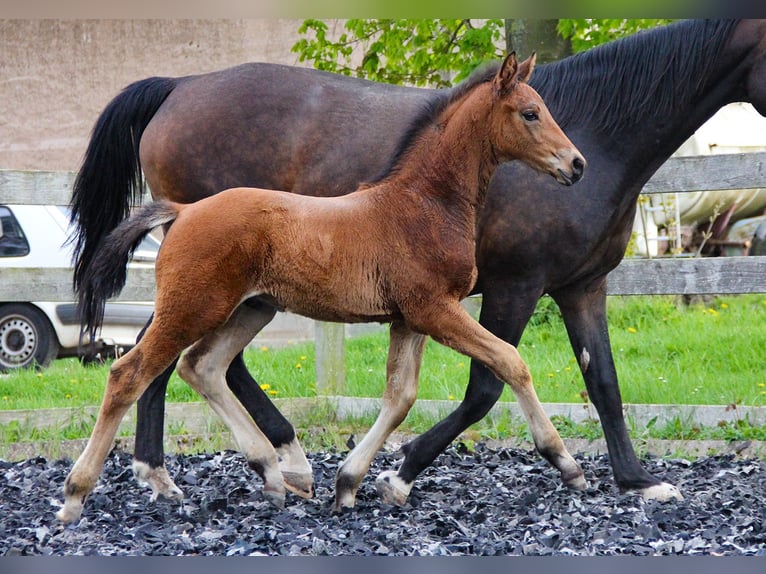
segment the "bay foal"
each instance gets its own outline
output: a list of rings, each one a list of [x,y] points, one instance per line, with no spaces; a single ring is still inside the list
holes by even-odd
[[[477,216],[483,205],[488,183],[499,162],[519,159],[568,186],[580,179],[586,162],[555,122],[537,93],[526,84],[534,68],[534,55],[520,64],[511,53],[491,80],[468,82],[442,108],[428,110],[410,132],[411,141],[382,180],[339,198],[316,198],[253,188],[233,188],[188,206],[162,200],[146,206],[108,236],[82,286],[81,301],[91,335],[102,317],[104,302],[124,285],[129,254],[150,229],[172,222],[156,262],[157,295],[154,320],[136,347],[112,365],[99,415],[86,447],[64,483],[65,502],[56,516],[65,523],[77,520],[96,481],[124,414],[150,383],[186,348],[177,370],[227,424],[250,465],[264,480],[264,497],[280,508],[284,504],[285,485],[275,450],[227,386],[224,375],[230,362],[279,309],[326,321],[391,323],[386,389],[380,414],[372,428],[341,465],[336,481],[335,509],[353,506],[357,488],[386,437],[402,422],[415,400],[420,363],[427,336],[483,363],[512,388],[525,414],[537,449],[560,470],[564,482],[578,489],[585,486],[583,472],[566,449],[538,401],[527,367],[514,347],[488,332],[463,309],[459,302],[471,292],[476,280],[475,241]],[[407,494],[392,474],[384,473],[377,482],[385,500],[396,500]],[[240,304],[255,296],[257,304]]]

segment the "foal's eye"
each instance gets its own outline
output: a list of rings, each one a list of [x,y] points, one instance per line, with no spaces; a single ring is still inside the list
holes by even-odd
[[[523,114],[522,115],[525,120],[529,122],[538,121],[539,117],[537,113],[533,111],[525,111],[521,113]]]

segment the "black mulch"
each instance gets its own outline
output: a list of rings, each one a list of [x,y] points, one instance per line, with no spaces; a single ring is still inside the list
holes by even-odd
[[[647,458],[644,463],[651,472],[679,486],[686,497],[682,502],[659,503],[617,493],[606,456],[577,456],[591,485],[585,493],[574,493],[562,487],[555,471],[536,454],[514,449],[492,449],[479,445],[474,453],[452,447],[417,480],[408,504],[401,508],[382,504],[376,495],[373,476],[396,465],[396,454],[379,453],[358,494],[356,508],[339,515],[331,514],[333,476],[345,453],[315,453],[309,457],[315,472],[316,497],[307,501],[288,493],[286,509],[278,511],[262,500],[260,479],[249,471],[238,453],[168,456],[167,468],[188,497],[183,504],[164,500],[150,503],[148,489],[138,486],[132,475],[130,455],[116,450],[109,456],[97,488],[87,501],[81,522],[64,528],[53,517],[71,461],[49,461],[39,458],[13,463],[0,461],[0,555],[564,555],[766,555],[766,475],[763,462],[724,455],[694,460]]]

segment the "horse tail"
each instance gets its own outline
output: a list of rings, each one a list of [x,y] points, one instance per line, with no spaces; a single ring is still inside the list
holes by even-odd
[[[97,120],[80,169],[75,178],[71,203],[71,222],[75,225],[67,243],[73,243],[74,287],[77,291],[94,257],[99,244],[105,236],[127,217],[131,208],[139,203],[144,190],[139,154],[139,144],[144,130],[167,97],[177,85],[174,78],[153,77],[131,83],[107,105]]]
[[[103,321],[106,300],[118,294],[126,284],[128,263],[133,253],[145,236],[153,229],[161,225],[169,224],[176,219],[180,205],[166,201],[155,201],[144,206],[129,218],[124,220],[104,238],[91,259],[88,266],[84,268],[76,292],[79,304],[81,328],[80,336],[81,344],[85,338],[92,344],[95,340],[95,336]]]

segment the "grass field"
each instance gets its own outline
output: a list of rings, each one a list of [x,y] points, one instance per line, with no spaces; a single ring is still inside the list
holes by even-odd
[[[766,295],[720,297],[704,304],[678,305],[673,297],[612,297],[609,302],[609,325],[612,347],[624,402],[634,403],[766,405],[766,371],[762,365],[766,346]],[[520,353],[530,366],[538,393],[542,402],[583,402],[584,385],[556,306],[547,298],[542,301],[519,346]],[[47,370],[15,372],[0,377],[0,410],[100,404],[108,366],[83,366],[75,359],[57,361]],[[316,395],[313,344],[300,344],[277,350],[256,346],[246,351],[246,363],[256,378],[273,397],[306,397]],[[347,396],[381,397],[384,388],[387,333],[350,338],[346,345]],[[468,359],[429,340],[424,358],[418,397],[424,399],[462,399],[468,376]],[[196,401],[200,398],[175,376],[168,391],[168,401]],[[501,400],[514,400],[508,389]]]
[[[716,298],[703,304],[683,305],[671,297],[637,297],[609,298],[609,329],[624,403],[766,406],[766,373],[763,367],[763,350],[766,346],[766,295],[749,295]],[[65,359],[42,371],[19,371],[0,376],[0,410],[76,407],[100,404],[109,366],[83,366],[75,359]],[[557,308],[550,299],[543,298],[518,347],[531,369],[540,401],[581,403],[589,400]],[[313,344],[294,344],[278,350],[255,345],[246,351],[245,359],[252,374],[270,396],[282,398],[316,396]],[[384,388],[388,335],[385,331],[346,340],[346,396],[381,397]],[[469,374],[468,359],[429,340],[420,376],[419,399],[461,400]],[[751,426],[747,421],[723,424],[715,428],[698,428],[687,421],[677,420],[661,427],[630,428],[632,439],[666,438],[685,439],[766,440],[766,427]],[[335,421],[325,412],[303,420],[293,420],[305,446],[323,449],[332,444],[342,449],[348,434],[361,434],[372,422],[372,417],[351,421]],[[16,422],[0,426],[1,442],[42,441],[48,445],[57,441],[88,436],[93,420],[75,416],[67,427],[50,429],[36,428]],[[469,431],[476,439],[527,436],[526,424],[503,415],[484,419]],[[600,438],[603,432],[596,421],[577,424],[554,417],[554,423],[563,437]],[[175,375],[168,388],[168,402],[200,401],[199,397]],[[435,421],[413,411],[400,429],[418,434],[431,427]],[[199,444],[199,449],[219,448],[216,442]],[[188,434],[182,427],[167,429],[170,434]],[[513,394],[506,390],[501,400],[513,402]],[[219,425],[212,436],[226,429]]]

